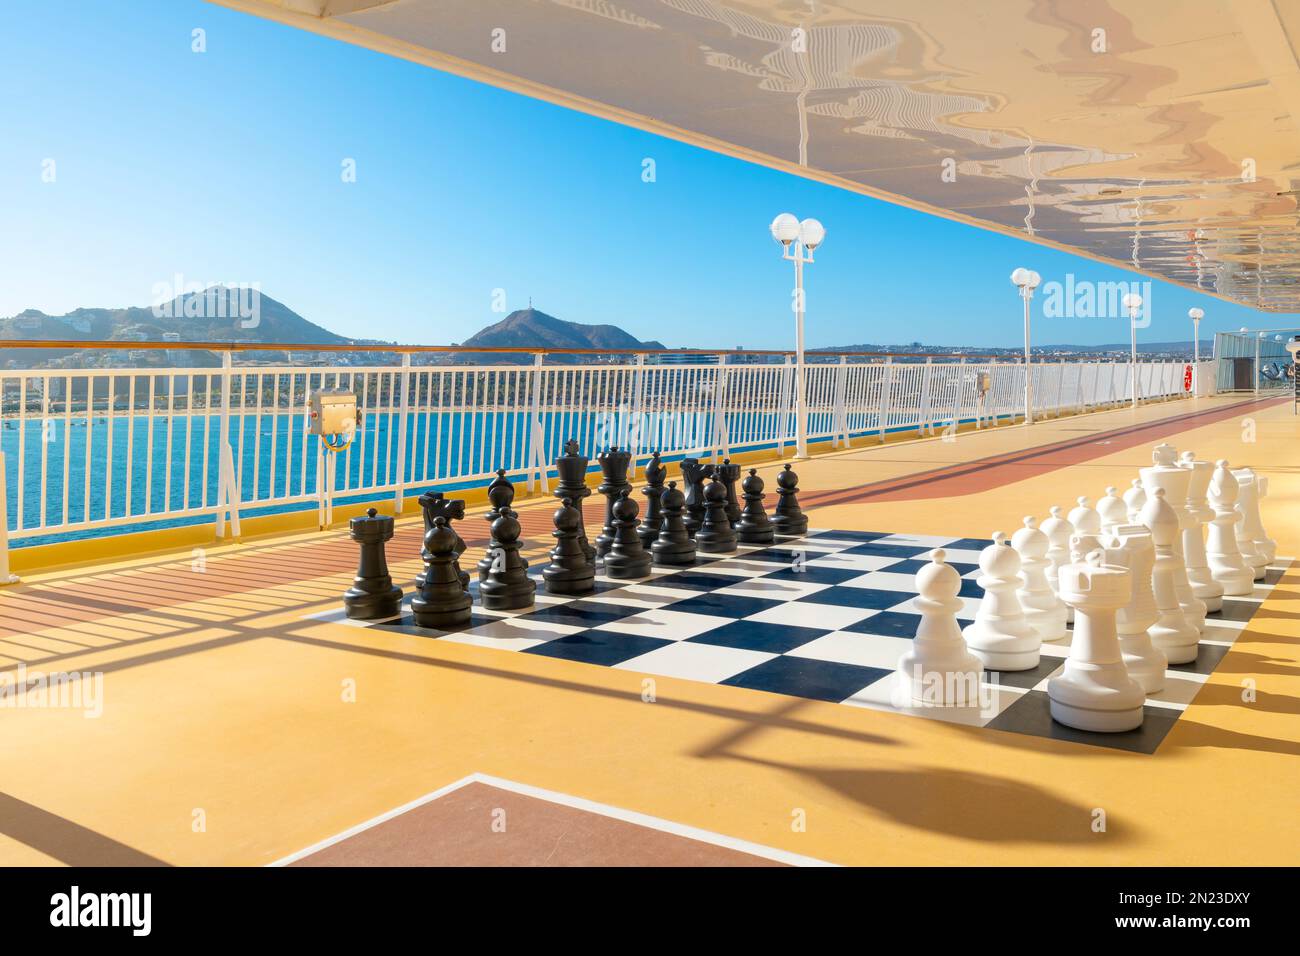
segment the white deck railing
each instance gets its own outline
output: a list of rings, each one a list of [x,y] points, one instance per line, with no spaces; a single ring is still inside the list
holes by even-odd
[[[724,455],[746,449],[785,449],[794,444],[794,364],[647,364],[644,356],[626,364],[548,365],[414,366],[408,353],[400,366],[238,366],[226,352],[222,368],[1,371],[8,522],[12,540],[218,515],[219,534],[226,517],[315,505],[326,518],[335,498],[404,496],[429,487],[479,481],[501,467],[532,485],[548,479],[547,469],[571,437],[594,459],[596,449],[612,444],[633,448],[642,461],[654,449],[667,457]],[[807,366],[809,441],[879,440],[889,431],[912,430],[931,435],[962,421],[983,425],[1022,413],[1025,365],[974,361],[863,361],[848,357]],[[1129,400],[1130,365],[1121,361],[1034,363],[1035,415],[1082,411]],[[321,445],[308,431],[308,397],[321,388],[344,388],[358,394],[360,429],[325,481]],[[1135,367],[1143,400],[1185,396],[1183,362],[1142,362]]]

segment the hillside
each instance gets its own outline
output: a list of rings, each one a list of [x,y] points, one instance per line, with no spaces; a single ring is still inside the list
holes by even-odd
[[[597,349],[610,351],[646,349],[662,350],[666,347],[657,341],[642,342],[615,325],[588,325],[564,321],[530,307],[513,312],[500,321],[483,329],[459,344],[467,348],[486,347],[542,348],[558,351],[566,349]],[[487,361],[503,362],[502,356],[482,353],[466,353],[455,357],[458,363],[479,363]],[[528,357],[520,357],[518,361],[526,361]]]

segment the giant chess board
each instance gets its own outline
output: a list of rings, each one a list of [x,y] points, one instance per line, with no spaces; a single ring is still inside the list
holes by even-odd
[[[983,591],[977,583],[979,553],[991,540],[812,529],[807,536],[766,546],[742,546],[732,555],[699,555],[694,567],[654,568],[649,577],[628,581],[597,576],[596,592],[576,598],[547,594],[540,583],[543,561],[533,559],[529,572],[539,582],[535,606],[517,611],[486,611],[480,605],[477,579],[472,580],[474,612],[469,624],[447,631],[415,627],[408,608],[414,587],[408,582],[400,617],[375,621],[348,620],[341,609],[314,618],[446,641],[551,657],[632,672],[726,685],[1123,750],[1153,754],[1281,575],[1282,567],[1272,567],[1250,597],[1225,598],[1223,610],[1210,614],[1195,662],[1169,667],[1165,689],[1148,698],[1141,728],[1109,735],[1076,730],[1051,721],[1046,681],[1059,672],[1069,651],[1068,641],[1043,645],[1039,667],[1016,673],[985,672],[979,706],[967,708],[899,707],[891,703],[896,663],[909,646],[921,617],[914,609],[915,575],[932,549],[943,547],[947,561],[962,575],[960,624],[973,621]]]

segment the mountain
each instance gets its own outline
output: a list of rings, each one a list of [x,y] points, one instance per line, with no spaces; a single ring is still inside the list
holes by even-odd
[[[884,345],[865,344],[810,348],[807,352],[830,353],[863,351],[900,354],[967,355],[1023,356],[1023,346],[934,346],[914,342],[906,344]],[[1033,343],[1032,350],[1036,357],[1083,355],[1123,358],[1130,354],[1130,342],[1096,345],[1046,344]],[[1142,355],[1161,358],[1193,356],[1193,341],[1138,342],[1137,351]],[[1213,339],[1200,341],[1200,352],[1204,359],[1213,355]]]
[[[556,351],[567,349],[598,349],[612,352],[636,350],[662,350],[666,347],[658,341],[643,342],[614,325],[588,325],[564,321],[530,307],[513,312],[500,321],[483,329],[459,344],[464,348],[482,347],[543,348]],[[461,353],[454,360],[460,363],[502,362],[503,356],[480,353]],[[529,357],[521,356],[518,361],[530,361]]]
[[[114,309],[82,308],[55,317],[32,309],[9,318],[0,318],[0,339],[135,342],[145,341],[216,342],[253,342],[275,344],[335,345],[353,342],[311,322],[268,295],[252,289],[215,286],[158,300],[154,305]],[[79,367],[93,354],[104,354],[102,349],[0,349],[0,361],[36,367],[58,360],[70,367]],[[264,359],[281,354],[270,348],[267,352],[245,353],[243,357]],[[191,353],[196,365],[207,366],[214,360],[204,353]],[[163,364],[166,353],[152,352],[153,364]]]

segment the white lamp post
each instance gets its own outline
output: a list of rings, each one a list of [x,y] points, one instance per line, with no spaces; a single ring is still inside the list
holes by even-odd
[[[795,371],[796,459],[807,459],[805,365],[804,346],[804,324],[805,312],[802,273],[803,265],[814,261],[813,252],[825,239],[825,230],[819,221],[809,218],[801,222],[791,213],[782,213],[773,220],[770,227],[771,235],[783,246],[783,258],[794,262],[795,276],[794,307],[796,318],[796,364]]]
[[[1200,372],[1199,353],[1199,324],[1204,316],[1204,311],[1198,307],[1189,308],[1188,316],[1193,320],[1194,334],[1194,357],[1192,387],[1192,398],[1197,397],[1199,392],[1199,376]]]
[[[1139,294],[1131,292],[1124,295],[1122,303],[1129,313],[1131,334],[1131,367],[1130,371],[1131,385],[1131,404],[1135,410],[1138,405],[1137,363],[1136,340],[1136,327],[1137,315],[1143,304],[1142,298]]]
[[[1011,275],[1011,282],[1016,286],[1023,301],[1025,362],[1024,411],[1025,424],[1033,423],[1032,400],[1032,380],[1030,324],[1030,300],[1041,279],[1040,275],[1035,271],[1023,268],[1016,268]]]

